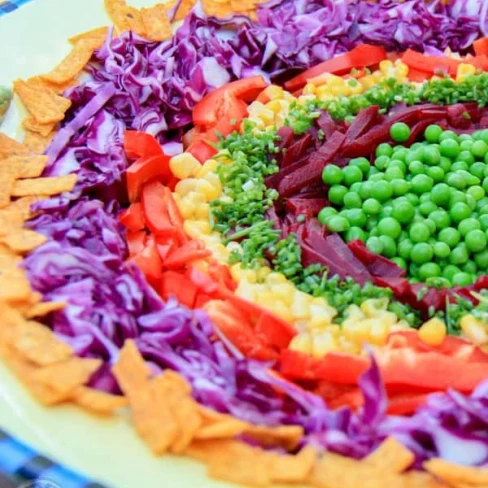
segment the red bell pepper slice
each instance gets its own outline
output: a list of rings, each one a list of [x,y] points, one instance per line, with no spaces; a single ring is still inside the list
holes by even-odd
[[[205,248],[204,242],[197,240],[190,240],[172,251],[164,262],[165,269],[181,269],[186,267],[194,261],[207,258],[207,257],[211,256],[211,251]]]
[[[168,211],[167,204],[168,200],[167,193],[164,186],[159,181],[152,181],[143,185],[141,198],[147,227],[156,235],[173,236],[176,234],[175,224],[171,221]]]
[[[189,308],[194,308],[194,306],[198,290],[191,280],[185,276],[185,275],[175,271],[167,271],[163,274],[159,290],[159,293],[165,301],[172,297],[176,298],[181,304]]]
[[[142,204],[138,202],[131,205],[126,209],[119,214],[119,222],[123,225],[130,231],[135,232],[141,230],[145,228],[144,218],[144,214]]]
[[[129,231],[126,236],[126,240],[128,245],[129,250],[129,254],[131,257],[142,252],[145,246],[147,236],[145,231],[139,231],[133,232]]]
[[[157,140],[152,135],[142,132],[129,130],[124,132],[124,150],[129,158],[145,158],[153,156],[157,156],[163,154],[163,150]]]
[[[155,178],[159,178],[165,180],[172,176],[172,175],[169,165],[170,157],[163,154],[162,155],[145,158],[140,158],[129,167],[126,172],[127,186],[129,201],[134,202],[139,198],[140,190],[145,183]]]
[[[474,51],[477,56],[486,55],[488,55],[488,37],[484,37],[479,39],[478,39],[473,42],[473,47]]]
[[[255,335],[254,331],[247,321],[246,316],[242,314],[228,302],[217,300],[212,300],[205,305],[205,310],[215,324],[220,330],[246,357],[263,361],[274,360],[278,359],[278,353],[264,343]]]
[[[409,49],[402,55],[402,62],[410,68],[432,75],[442,72],[446,74],[455,74],[459,65],[464,62],[461,60],[457,60],[446,56],[440,57],[426,55]]]
[[[256,333],[264,337],[267,343],[275,347],[279,350],[287,348],[297,332],[290,324],[270,312],[264,311],[260,315],[255,326]]]
[[[262,76],[258,75],[229,83],[213,91],[207,95],[199,102],[195,106],[193,110],[193,122],[195,126],[212,127],[219,122],[219,117],[222,113],[222,103],[233,105],[236,101],[247,102],[252,101],[267,85],[265,80]]]
[[[227,291],[233,292],[237,288],[237,284],[232,277],[231,273],[228,266],[223,265],[212,259],[208,264],[208,273],[210,277],[220,284],[221,287]]]
[[[215,148],[210,145],[203,139],[196,140],[188,147],[186,151],[192,155],[202,164],[203,164],[208,160],[212,158],[218,152]]]
[[[362,68],[374,65],[387,58],[386,52],[382,47],[365,44],[360,44],[349,52],[321,63],[309,69],[297,76],[286,82],[284,86],[289,91],[294,91],[303,87],[308,81],[313,82],[313,79],[326,73],[341,75],[346,73],[353,68]]]
[[[388,395],[388,400],[387,413],[393,415],[407,415],[415,413],[419,407],[425,404],[429,394],[424,393],[410,392],[412,393],[406,392],[408,393],[400,393],[393,395]]]
[[[137,265],[149,281],[154,281],[159,279],[162,275],[162,261],[157,250],[154,238],[150,235],[142,251],[130,258],[131,262]]]
[[[286,377],[292,379],[315,380],[327,380],[335,383],[348,384],[357,384],[360,376],[368,369],[370,363],[368,359],[358,356],[341,353],[329,353],[319,360],[307,354],[287,349],[281,350],[281,373]]]

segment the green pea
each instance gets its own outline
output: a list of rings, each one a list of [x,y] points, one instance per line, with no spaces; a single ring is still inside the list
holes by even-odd
[[[393,179],[391,182],[392,191],[394,196],[402,196],[409,192],[410,186],[409,182],[403,179]]]
[[[422,264],[419,269],[418,273],[420,281],[425,281],[430,278],[432,278],[439,277],[441,274],[441,270],[440,266],[436,263],[432,262],[427,262],[423,264]]]
[[[469,256],[467,248],[465,244],[463,243],[459,243],[455,248],[451,250],[451,253],[449,257],[449,262],[454,265],[461,265],[467,262],[469,258]]]
[[[349,209],[356,208],[361,208],[362,204],[362,201],[360,197],[357,193],[351,192],[346,193],[346,194],[343,199],[343,203],[345,207]]]
[[[363,157],[356,157],[358,158],[351,159],[349,162],[349,166],[354,166],[358,167],[361,171],[363,175],[369,174],[368,173],[371,167],[369,160]]]
[[[451,251],[449,247],[446,243],[442,242],[436,242],[433,247],[434,255],[439,258],[443,259],[448,257],[449,256]]]
[[[379,239],[380,239],[383,245],[383,249],[382,253],[385,257],[390,258],[395,257],[397,253],[397,248],[395,240],[390,236],[382,234],[383,235],[379,235]]]
[[[325,167],[322,173],[322,178],[323,182],[327,185],[337,185],[343,182],[343,174],[342,169],[337,166],[328,163]]]
[[[433,179],[435,183],[438,183],[444,181],[445,175],[444,170],[438,166],[434,166],[427,168],[427,175]]]
[[[435,143],[439,142],[440,135],[441,135],[443,131],[441,127],[439,125],[433,124],[427,127],[424,133],[424,136],[427,142],[431,143]]]
[[[456,142],[458,139],[458,137],[456,133],[451,130],[445,130],[439,137],[439,141],[441,142],[446,139],[454,139]]]
[[[409,172],[413,175],[421,175],[425,174],[427,170],[425,166],[421,161],[415,160],[409,164],[408,168]]]
[[[437,230],[440,230],[450,226],[451,222],[451,219],[448,212],[442,209],[434,209],[429,215],[429,219],[433,221]]]
[[[398,243],[397,250],[398,254],[401,258],[405,260],[409,260],[410,258],[410,254],[414,244],[413,244],[411,240],[407,238],[402,240]]]
[[[472,211],[469,206],[465,203],[461,202],[457,202],[451,207],[450,212],[451,217],[454,222],[458,223],[465,219],[471,217]]]
[[[487,238],[485,232],[479,229],[469,230],[465,236],[465,243],[468,251],[475,253],[483,251],[486,247],[487,243]]]
[[[380,235],[384,235],[396,239],[400,236],[401,232],[401,226],[399,222],[395,219],[391,217],[387,217],[380,220],[378,224],[378,228]]]
[[[417,243],[425,242],[430,238],[431,232],[428,226],[423,222],[418,222],[412,224],[409,231],[409,236],[412,242]]]
[[[351,227],[346,231],[345,236],[346,242],[349,242],[353,240],[360,240],[364,242],[366,241],[367,237],[367,235],[365,231],[359,227],[355,226],[354,226],[352,227]]]
[[[433,255],[433,251],[431,246],[424,242],[417,242],[413,247],[411,251],[410,258],[413,263],[420,265],[428,262],[432,260]]]
[[[365,214],[368,215],[376,215],[380,213],[382,207],[380,202],[377,200],[373,198],[369,198],[364,201],[362,208]]]
[[[373,186],[373,182],[369,181],[363,181],[365,182],[361,182],[359,188],[358,193],[361,198],[363,201],[367,199],[371,196],[371,191]]]
[[[348,189],[344,186],[342,185],[335,185],[331,187],[330,188],[328,194],[328,198],[330,202],[336,205],[342,205],[344,200],[344,196],[348,193]]]
[[[414,193],[420,194],[430,192],[433,187],[433,179],[428,176],[424,174],[416,174],[412,179],[410,183],[411,188]]]
[[[390,129],[390,135],[394,142],[407,142],[410,137],[410,127],[406,124],[401,122],[397,122],[392,125]]]
[[[482,250],[484,251],[479,252],[474,255],[474,260],[478,268],[485,270],[488,268],[488,249]]]
[[[342,171],[344,180],[344,184],[350,187],[353,183],[362,181],[363,177],[362,171],[356,166],[346,166]]]
[[[447,184],[452,187],[459,190],[463,190],[466,188],[467,184],[463,175],[457,172],[455,173],[451,173],[448,177],[446,174],[447,178]]]
[[[463,161],[467,163],[469,165],[473,164],[475,161],[475,159],[472,153],[469,150],[465,150],[460,152],[456,158],[456,161]]]
[[[319,213],[317,218],[322,225],[326,225],[326,224],[330,218],[330,217],[334,216],[338,214],[338,212],[334,207],[326,206]]]
[[[471,151],[474,157],[479,160],[483,160],[483,159],[488,152],[488,145],[485,141],[481,140],[476,140],[473,144],[471,148]]]
[[[398,257],[395,257],[391,258],[392,261],[400,267],[406,270],[407,269],[407,265],[406,261],[402,258],[397,256]]]
[[[463,265],[462,270],[467,273],[472,274],[476,274],[477,270],[477,266],[475,262],[471,260],[468,261],[468,262]]]
[[[353,208],[348,210],[345,216],[348,220],[352,228],[353,227],[361,227],[361,228],[365,226],[367,222],[367,218],[365,214],[361,208]]]
[[[419,207],[419,211],[422,215],[427,216],[438,208],[437,205],[430,200],[429,200],[422,202]]]
[[[377,146],[376,151],[375,153],[377,157],[380,156],[386,156],[390,157],[393,153],[393,149],[391,145],[387,143],[382,143]]]
[[[376,182],[372,189],[372,197],[381,202],[384,202],[391,198],[393,192],[391,184],[389,182],[381,180],[381,181]]]
[[[461,236],[458,230],[452,227],[446,227],[439,232],[438,236],[438,240],[446,244],[452,249],[457,246],[461,239]]]
[[[383,244],[381,240],[377,237],[374,236],[367,238],[366,245],[370,251],[376,254],[382,254],[383,250]]]
[[[473,277],[472,275],[465,272],[459,272],[455,274],[454,274],[451,281],[452,281],[453,286],[458,286],[462,287],[471,285],[474,281]]]
[[[452,283],[452,278],[453,280],[454,275],[461,272],[460,268],[454,265],[447,265],[443,270],[443,276],[447,279]]]
[[[427,165],[432,166],[437,165],[440,161],[440,159],[441,155],[439,150],[436,146],[432,145],[433,146],[429,146],[425,147],[424,152],[424,161]]]
[[[481,180],[484,178],[485,164],[480,162],[474,162],[469,168],[469,172],[474,176],[480,179]]]
[[[395,202],[393,206],[392,217],[402,224],[407,224],[411,222],[415,214],[415,209],[411,203],[407,200],[403,201]]]
[[[337,215],[339,216],[332,216],[328,221],[327,226],[331,232],[343,232],[349,229],[350,225],[348,221],[345,217],[341,216]]]
[[[460,152],[460,147],[458,142],[454,139],[449,138],[440,141],[439,150],[440,148],[440,154],[445,157],[453,159],[457,157]]]

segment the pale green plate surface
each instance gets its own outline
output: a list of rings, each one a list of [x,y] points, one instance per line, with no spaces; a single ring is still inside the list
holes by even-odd
[[[127,420],[121,418],[109,420],[98,419],[74,407],[66,406],[47,409],[36,403],[0,362],[0,426],[46,455],[66,465],[115,488],[138,488],[155,486],[163,488],[195,488],[232,487],[230,485],[209,480],[205,475],[204,467],[188,459],[171,457],[155,458],[136,436]],[[103,0],[35,0],[16,11],[0,18],[0,85],[10,85],[13,80],[19,77],[27,77],[47,71],[55,65],[69,50],[68,37],[95,27],[108,24],[108,19],[103,9]],[[21,119],[18,103],[14,103],[0,131],[13,136],[20,136],[19,124]],[[132,5],[139,6],[144,0],[131,0]],[[151,4],[151,0],[142,3]]]

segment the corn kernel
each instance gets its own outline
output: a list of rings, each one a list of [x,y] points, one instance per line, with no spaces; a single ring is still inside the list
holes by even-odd
[[[213,159],[210,159],[205,162],[200,168],[198,172],[196,173],[195,177],[199,179],[205,177],[209,172],[213,172],[218,166],[219,162]]]
[[[477,345],[488,344],[488,336],[486,326],[482,321],[478,320],[471,314],[466,314],[468,315],[463,316],[461,320],[460,325],[465,337],[473,343]]]
[[[349,340],[359,345],[361,345],[368,341],[371,327],[367,320],[357,320],[355,321],[344,321],[342,325],[342,330],[345,337]]]
[[[271,301],[261,299],[263,297],[260,297],[260,303],[263,307],[265,307],[271,311],[279,317],[284,320],[291,323],[293,320],[293,315],[289,307],[281,300],[277,300],[273,297],[273,293],[270,293]],[[262,296],[266,297],[269,295],[265,294]]]
[[[303,89],[302,93],[306,95],[315,94],[317,89],[315,85],[311,83],[307,83]]]
[[[299,319],[308,319],[310,316],[310,296],[305,293],[298,290],[295,290],[294,294],[293,301],[291,308],[293,314],[296,320]]]
[[[418,334],[419,339],[426,344],[433,346],[441,345],[446,336],[446,327],[445,323],[441,320],[437,318],[432,318],[423,324],[420,328]]]
[[[175,189],[175,193],[179,195],[181,197],[183,197],[189,193],[189,192],[196,191],[197,187],[197,184],[199,180],[192,178],[187,178],[182,180],[177,183]]]
[[[317,334],[313,334],[312,339],[312,355],[317,358],[321,358],[325,356],[329,352],[337,351],[339,349],[339,345],[334,336],[329,332],[322,332]]]
[[[264,104],[258,101],[253,101],[248,107],[248,112],[251,117],[255,117],[259,118],[261,113],[262,112],[264,108]]]
[[[262,94],[266,96],[271,100],[280,99],[284,98],[285,93],[282,87],[281,87],[277,85],[270,85],[264,90],[263,90]]]
[[[223,244],[216,244],[212,246],[211,245],[210,249],[214,258],[221,263],[227,263],[230,255],[229,251],[226,248]]]
[[[295,287],[289,283],[283,283],[281,284],[273,285],[271,289],[276,298],[282,300],[289,308],[292,307],[294,296]],[[292,310],[291,312],[294,316]]]
[[[257,280],[260,282],[265,281],[267,277],[271,272],[271,270],[269,267],[265,266],[261,266],[257,271]]]
[[[246,280],[241,280],[239,283],[238,287],[235,291],[236,295],[252,302],[255,302],[256,298],[256,293],[254,285]]]
[[[331,320],[326,317],[318,316],[312,316],[311,314],[311,317],[306,324],[306,329],[310,331],[314,330],[318,330],[323,331],[328,330],[331,325]]]
[[[361,351],[361,347],[360,347],[356,344],[350,341],[345,337],[344,336],[340,336],[337,340],[338,346],[338,350],[339,350],[346,353],[353,354],[357,354]]]
[[[316,93],[317,97],[321,98],[325,96],[325,97],[329,96],[332,97],[332,94],[329,86],[326,84],[327,85],[323,85],[317,88]]]
[[[289,345],[289,349],[291,350],[310,354],[312,351],[312,338],[310,334],[305,332],[306,333],[301,333],[296,335],[291,341]]]
[[[189,219],[185,220],[183,225],[185,233],[190,237],[196,239],[200,238],[202,234],[210,234],[211,230],[209,222],[207,222],[200,220],[193,220]]]
[[[389,302],[387,298],[381,298],[379,299],[369,299],[362,303],[360,307],[361,309],[367,317],[374,317],[380,313],[386,311]]]
[[[266,108],[272,111],[276,114],[280,114],[284,112],[287,113],[289,108],[289,103],[283,100],[273,100],[266,104]]]
[[[364,321],[370,324],[370,329],[369,340],[372,344],[377,345],[384,345],[388,336],[390,332],[390,328],[388,322],[381,318],[373,318],[371,319],[367,319]]]
[[[175,177],[180,179],[184,179],[195,176],[201,168],[200,162],[190,153],[184,152],[184,153],[174,156],[171,158],[169,163],[171,171]]]
[[[204,196],[206,201],[209,202],[218,198],[220,194],[220,188],[218,188],[205,179],[196,180],[195,191],[199,192]],[[183,181],[188,181],[187,179]]]
[[[199,205],[195,208],[194,214],[197,220],[200,220],[209,219],[209,213],[210,207],[208,203],[204,203]]]
[[[395,65],[397,72],[397,78],[400,79],[406,78],[409,72],[409,70],[408,65],[407,65],[399,60],[395,61]]]
[[[183,219],[188,219],[192,218],[195,214],[195,209],[196,211],[195,205],[185,197],[184,198],[180,198],[178,202],[177,203],[178,208]]]
[[[456,82],[462,82],[468,75],[472,75],[475,74],[476,70],[475,66],[474,66],[470,64],[462,63],[458,66],[457,71],[456,78]]]
[[[382,73],[388,76],[390,76],[391,71],[393,68],[393,63],[389,60],[384,60],[379,63],[379,68]]]
[[[218,190],[219,195],[219,197],[222,192],[222,187],[219,176],[215,173],[214,172],[210,172],[203,178],[207,181],[214,187]]]
[[[358,306],[353,304],[353,305],[348,306],[345,312],[346,318],[345,322],[348,321],[356,321],[364,319],[366,317],[364,313]]]

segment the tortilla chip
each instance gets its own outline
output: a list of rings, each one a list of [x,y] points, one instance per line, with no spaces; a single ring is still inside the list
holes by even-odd
[[[113,414],[118,410],[127,406],[128,402],[126,397],[118,395],[114,395],[87,387],[81,386],[74,391],[72,397],[73,401],[79,406],[96,414],[107,415]]]
[[[73,356],[73,351],[71,347],[57,338],[51,330],[42,324],[34,321],[26,321],[17,327],[15,335],[13,339],[12,345],[20,355],[34,364],[41,366],[49,366],[67,360]]]
[[[31,209],[32,205],[48,197],[38,196],[26,196],[16,200],[12,202],[6,207],[0,210],[0,215],[4,216],[6,220],[8,220],[17,223],[20,219],[23,222],[31,218],[36,214]]]
[[[230,0],[232,10],[236,13],[246,13],[254,10],[262,3],[267,0]]]
[[[189,396],[185,398],[180,396],[180,398],[172,396],[170,402],[174,416],[179,427],[179,433],[172,446],[170,451],[176,454],[180,454],[184,452],[190,444],[194,438],[196,433],[203,423],[198,408],[198,404]]]
[[[447,488],[447,485],[440,481],[436,480],[433,476],[428,473],[419,471],[412,470],[402,475],[402,477],[405,482],[405,488]]]
[[[0,274],[0,301],[10,302],[27,301],[31,294],[31,289],[29,281],[24,271],[18,268],[11,268]]]
[[[0,353],[3,360],[11,370],[26,387],[31,394],[41,403],[47,406],[55,405],[67,400],[69,396],[62,392],[55,390],[44,384],[38,382],[35,377],[38,367],[24,359],[13,350],[6,348],[1,348]]]
[[[66,302],[42,302],[36,304],[32,307],[28,311],[25,316],[27,318],[42,317],[47,315],[50,313],[64,309],[66,306]]]
[[[486,468],[470,467],[458,465],[436,458],[425,462],[423,464],[424,469],[434,475],[450,484],[457,485],[458,483],[482,487],[488,486],[488,469]]]
[[[102,47],[108,35],[108,26],[103,26],[82,33],[72,37],[67,40],[74,45],[83,40],[89,40],[96,49],[98,49]]]
[[[4,236],[0,237],[0,243],[7,245],[11,249],[19,253],[26,253],[38,247],[47,241],[47,237],[37,232],[27,229],[21,229],[11,232]]]
[[[56,134],[56,131],[52,132],[46,136],[42,136],[41,134],[34,132],[30,131],[26,131],[26,133],[23,142],[30,152],[37,154],[43,154],[49,145]]]
[[[270,468],[270,459],[266,456],[262,450],[250,446],[241,442],[234,441],[227,444],[224,449],[217,452],[211,452],[208,461],[208,475],[213,478],[224,481],[247,485],[258,486],[267,486],[271,483]]]
[[[57,84],[65,83],[77,77],[89,62],[97,46],[93,40],[84,39],[76,43],[70,53],[53,69],[49,72],[40,76],[44,79]]]
[[[233,14],[233,10],[229,1],[224,3],[217,0],[202,0],[202,4],[206,15],[210,16],[214,16],[219,18],[223,18]]]
[[[388,470],[397,473],[401,473],[410,467],[413,463],[416,455],[393,437],[389,437],[373,452],[362,460],[380,469]]]
[[[36,121],[36,119],[32,116],[28,116],[23,120],[22,125],[24,129],[34,132],[36,132],[45,137],[53,131],[55,127],[56,123],[42,124]]]
[[[48,161],[48,156],[29,156],[25,155],[23,156],[12,156],[1,161],[0,162],[0,171],[4,168],[9,168],[9,171],[13,173],[16,178],[36,178],[41,175]]]
[[[71,101],[58,95],[55,91],[47,87],[34,78],[27,81],[19,79],[14,82],[14,91],[19,97],[30,114],[41,124],[48,124],[63,120],[66,112],[71,107]]]
[[[10,202],[11,196],[13,189],[15,181],[15,175],[11,171],[7,170],[2,170],[0,165],[0,208],[6,207]]]
[[[134,341],[127,340],[120,352],[118,360],[112,369],[122,391],[129,396],[133,394],[136,395],[139,389],[148,383],[151,371],[140,354]]]
[[[403,486],[402,476],[385,470],[379,469],[372,465],[342,456],[330,453],[326,453],[315,465],[311,478],[312,484],[320,488],[393,488],[391,487],[399,488]]]
[[[77,178],[75,174],[71,174],[64,176],[39,178],[19,180],[14,183],[12,191],[12,195],[17,197],[33,195],[54,195],[65,192],[71,191],[75,186]]]
[[[194,458],[203,463],[207,463],[212,456],[216,455],[220,452],[227,449],[227,447],[241,441],[232,440],[228,439],[209,439],[207,440],[193,440],[191,444],[187,448],[185,451],[185,455]]]
[[[155,41],[163,41],[172,37],[173,33],[170,21],[167,15],[167,8],[162,4],[157,4],[150,8],[141,8],[141,16],[144,26],[147,39]]]
[[[77,80],[73,78],[63,83],[56,83],[46,79],[40,77],[40,76],[36,76],[28,79],[27,81],[37,84],[52,92],[53,91],[58,95],[62,95],[66,90],[78,84]]]
[[[312,446],[306,446],[298,454],[294,455],[279,454],[270,452],[268,455],[270,459],[270,476],[274,482],[281,482],[292,483],[305,482],[311,473],[317,458],[317,452]]]
[[[34,376],[36,381],[50,388],[63,394],[71,394],[77,387],[85,385],[93,374],[98,370],[103,361],[96,359],[87,359],[75,357],[71,357],[70,359],[40,368],[36,371]]]
[[[22,257],[14,254],[12,255],[8,255],[0,253],[0,273],[2,273],[9,269],[13,267],[17,267],[23,260]]]
[[[222,415],[222,419],[209,425],[203,425],[195,434],[195,439],[230,439],[235,437],[244,433],[249,424],[229,415]]]
[[[24,155],[30,154],[29,148],[25,145],[9,137],[2,133],[0,133],[0,160],[11,156]]]
[[[118,34],[131,29],[130,17],[128,16],[129,12],[129,8],[125,0],[104,0],[105,9],[113,23]]]
[[[196,2],[196,0],[181,0],[181,2],[176,12],[174,19],[174,21],[179,21],[185,19],[186,17],[194,6]]]
[[[290,425],[286,426],[266,427],[268,426],[256,426],[252,425],[251,427],[246,429],[245,434],[255,440],[258,441],[261,446],[268,447],[281,446],[290,451],[296,448],[304,435],[304,431],[303,427]]]
[[[0,345],[9,345],[9,349],[13,338],[15,337],[16,329],[19,325],[25,322],[24,318],[18,309],[10,305],[9,303],[0,301]]]

